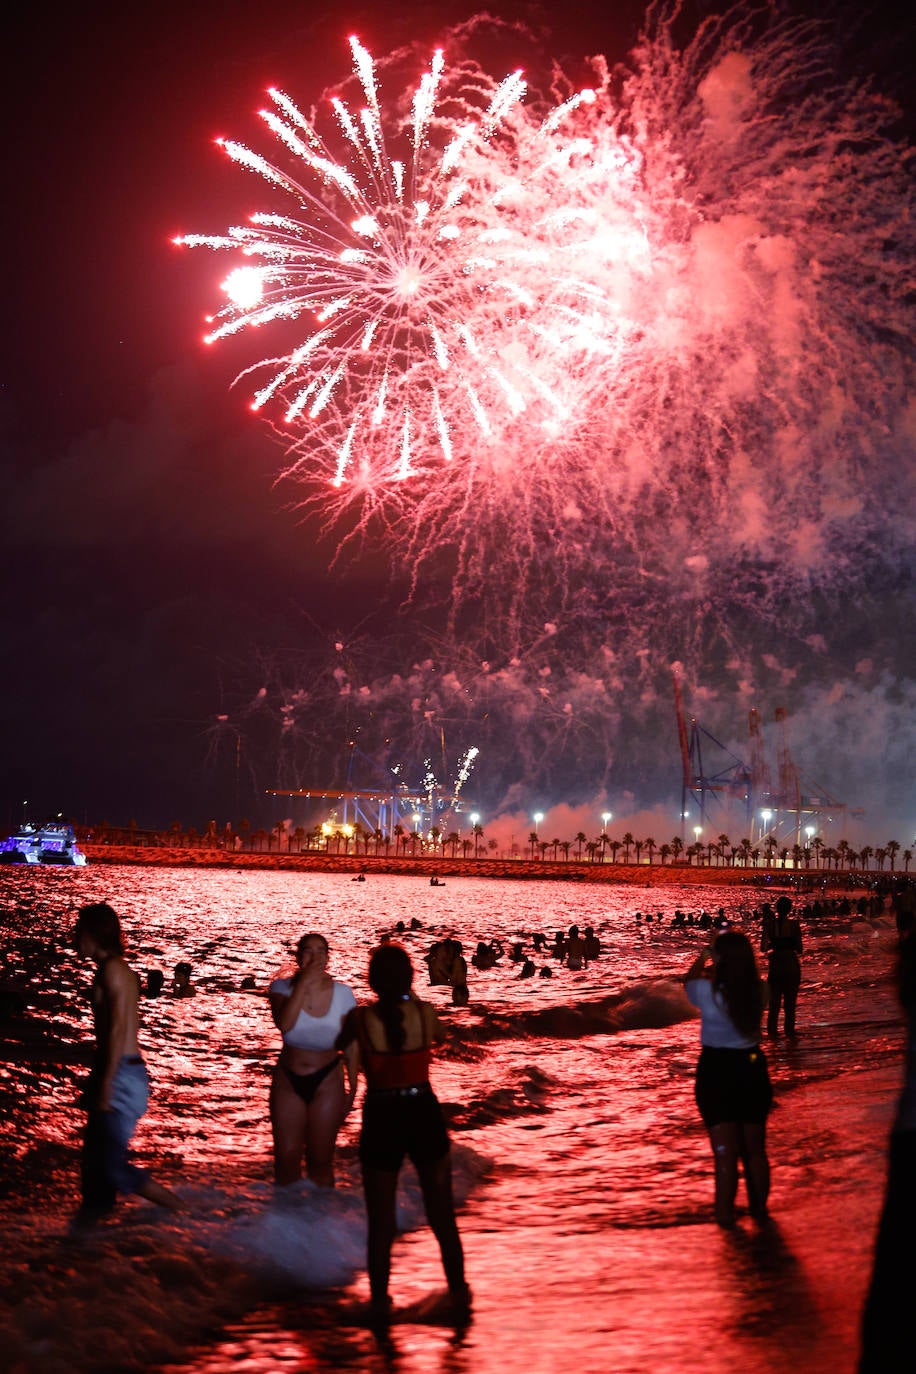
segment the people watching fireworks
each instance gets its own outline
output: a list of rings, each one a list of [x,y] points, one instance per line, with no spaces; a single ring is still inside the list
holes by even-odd
[[[438,1241],[449,1292],[452,1315],[461,1319],[469,1314],[471,1294],[465,1279],[463,1251],[454,1212],[449,1138],[441,1108],[428,1080],[432,1045],[445,1037],[433,1006],[412,993],[413,970],[409,956],[400,945],[390,944],[375,949],[369,963],[369,984],[377,999],[374,1004],[349,1011],[336,1042],[338,1050],[352,1054],[363,1070],[367,1084],[359,1148],[368,1217],[368,1266],[373,1317],[385,1323],[390,1313],[389,1284],[392,1247],[396,1236],[396,1197],[398,1178],[405,1156],[412,1160],[419,1176],[427,1218]]]
[[[770,1173],[765,1141],[766,1120],[773,1100],[766,1059],[758,1043],[765,996],[749,940],[739,931],[723,931],[699,952],[684,976],[685,994],[701,1014],[701,1052],[696,1074],[695,1097],[713,1149],[715,1173],[715,1218],[720,1227],[734,1226],[739,1160],[743,1163],[750,1212],[758,1221],[766,1218]]]
[[[325,936],[312,931],[299,940],[296,951],[297,971],[290,977],[279,977],[271,983],[269,993],[273,1018],[284,1043],[272,1079],[269,1102],[274,1148],[274,1175],[277,1186],[285,1186],[300,1180],[304,1155],[307,1178],[320,1187],[334,1187],[334,1156],[337,1134],[353,1102],[357,1084],[355,1054],[340,1056],[334,1046],[345,1016],[357,1003],[351,988],[328,975],[329,949]]]

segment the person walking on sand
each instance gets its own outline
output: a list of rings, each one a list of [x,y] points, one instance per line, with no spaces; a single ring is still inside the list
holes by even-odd
[[[83,1096],[87,1112],[81,1167],[82,1204],[77,1217],[78,1223],[91,1223],[112,1211],[118,1193],[134,1194],[172,1210],[184,1210],[184,1202],[129,1160],[129,1143],[139,1120],[149,1106],[149,1079],[138,1043],[140,980],[124,959],[125,949],[119,917],[107,903],[95,903],[80,909],[72,938],[79,956],[92,960],[96,966],[91,992],[95,1037],[95,1058]]]
[[[701,1014],[701,1052],[696,1074],[695,1098],[712,1146],[715,1164],[715,1218],[720,1227],[734,1226],[739,1160],[743,1163],[750,1213],[758,1220],[766,1219],[770,1173],[765,1140],[766,1120],[773,1100],[766,1060],[758,1042],[765,995],[749,940],[739,931],[724,931],[701,950],[684,976],[685,994]]]
[[[355,1055],[340,1056],[334,1045],[345,1016],[357,1003],[351,988],[328,975],[329,949],[325,936],[313,931],[300,938],[296,952],[297,971],[289,978],[276,978],[268,988],[273,1019],[283,1038],[283,1047],[273,1074],[269,1103],[274,1146],[274,1182],[280,1187],[300,1181],[304,1153],[307,1178],[320,1187],[334,1188],[334,1157],[337,1135],[353,1102],[357,1084]]]
[[[461,1321],[469,1316],[471,1295],[465,1279],[464,1256],[454,1211],[449,1138],[441,1108],[428,1080],[432,1045],[445,1037],[433,1006],[412,993],[413,970],[408,953],[400,946],[392,944],[377,947],[369,959],[369,984],[377,999],[375,1003],[349,1012],[336,1043],[341,1051],[356,1046],[367,1084],[359,1149],[368,1217],[368,1266],[373,1318],[385,1323],[390,1313],[389,1285],[391,1253],[396,1234],[396,1195],[399,1172],[406,1154],[417,1168],[428,1221],[438,1241],[449,1292],[449,1315]]]
[[[793,904],[788,896],[780,896],[776,903],[776,913],[765,912],[761,941],[761,950],[768,955],[768,996],[767,1035],[777,1036],[780,1006],[784,1004],[784,1028],[787,1036],[794,1037],[796,1033],[795,1022],[797,1001],[801,976],[800,956],[802,952],[802,940],[800,924],[791,914]]]

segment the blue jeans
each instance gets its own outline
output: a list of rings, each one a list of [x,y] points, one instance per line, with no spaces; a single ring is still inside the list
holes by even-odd
[[[107,1212],[113,1207],[117,1193],[137,1193],[148,1178],[148,1172],[130,1163],[128,1153],[129,1143],[138,1122],[147,1109],[149,1097],[149,1080],[145,1064],[137,1055],[122,1058],[115,1073],[110,1096],[110,1109],[102,1112],[97,1103],[97,1073],[93,1072],[87,1089],[88,1109],[81,1168],[83,1208],[96,1212]]]

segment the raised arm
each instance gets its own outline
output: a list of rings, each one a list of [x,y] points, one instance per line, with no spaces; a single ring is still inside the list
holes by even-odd
[[[712,952],[713,946],[710,942],[701,949],[683,976],[682,981],[686,983],[695,979],[708,976],[712,966]]]
[[[296,1023],[304,1006],[306,991],[305,981],[297,974],[291,979],[291,990],[289,994],[271,991],[269,995],[273,1020],[282,1034],[290,1031]]]

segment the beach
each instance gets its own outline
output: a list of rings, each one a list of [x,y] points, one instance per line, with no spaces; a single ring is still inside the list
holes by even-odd
[[[703,932],[671,927],[674,910],[724,909],[754,937],[758,890],[720,884],[637,884],[506,880],[446,873],[437,889],[421,874],[354,873],[241,864],[223,866],[92,863],[84,870],[2,871],[4,990],[20,997],[5,1002],[0,1211],[6,1242],[0,1264],[3,1368],[21,1374],[112,1370],[167,1371],[395,1369],[401,1374],[589,1374],[806,1368],[816,1374],[852,1374],[884,1178],[886,1140],[902,1070],[901,1024],[891,979],[896,937],[891,917],[834,916],[806,925],[798,1041],[767,1044],[777,1104],[771,1118],[772,1223],[761,1229],[742,1208],[734,1233],[713,1225],[710,1149],[692,1097],[699,1028],[679,982]],[[279,1199],[272,1188],[267,1086],[279,1044],[264,993],[304,929],[320,929],[331,942],[331,970],[365,1000],[367,953],[402,920],[420,991],[437,1005],[450,1030],[432,1077],[451,1124],[459,1217],[475,1299],[472,1323],[460,1330],[427,1318],[422,1300],[443,1288],[440,1267],[410,1168],[405,1169],[392,1283],[397,1319],[383,1341],[365,1326],[365,1221],[356,1156],[360,1100],[340,1135],[337,1190],[317,1195],[305,1184]],[[141,1039],[153,1081],[152,1103],[136,1134],[137,1159],[185,1198],[190,1211],[176,1219],[139,1200],[126,1200],[95,1234],[73,1238],[66,1228],[78,1196],[79,1092],[92,1041],[85,998],[92,972],[78,963],[67,939],[76,910],[89,900],[109,900],[121,914],[137,972],[191,962],[196,998],[143,1000]],[[539,955],[552,976],[521,981],[505,958],[488,974],[471,970],[469,1008],[451,1008],[448,988],[427,988],[423,956],[435,938],[515,940],[575,924],[595,927],[602,956],[579,973]]]

